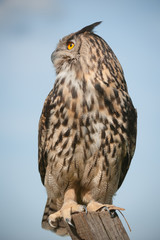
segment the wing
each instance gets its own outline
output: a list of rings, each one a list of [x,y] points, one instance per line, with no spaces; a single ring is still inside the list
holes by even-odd
[[[100,102],[104,101],[105,105],[108,109],[110,114],[112,115],[117,112],[115,108],[120,109],[122,121],[124,117],[124,122],[127,122],[127,126],[126,130],[124,127],[125,134],[126,132],[125,141],[127,141],[128,142],[124,144],[126,145],[127,143],[127,150],[125,150],[124,156],[122,160],[121,170],[118,188],[120,187],[126,175],[130,165],[135,149],[136,144],[137,124],[137,113],[128,94],[126,85],[125,80],[122,75],[122,78],[118,80],[121,81],[121,89],[109,87],[111,88],[107,88],[111,91],[107,93],[107,89],[103,84],[103,89],[100,84],[95,84],[95,88],[97,91],[100,99],[99,102]],[[112,93],[113,92],[118,103],[119,104],[114,106],[114,105],[113,101],[109,100],[114,97],[109,93],[111,92]],[[115,128],[119,128],[121,126],[115,124]],[[106,86],[108,84],[104,82],[103,82]],[[123,137],[121,134],[122,140],[123,142]],[[119,93],[123,93],[120,96]],[[122,105],[121,103],[122,100]]]
[[[118,186],[119,189],[126,175],[130,165],[132,158],[134,154],[136,144],[137,126],[137,112],[132,103],[131,99],[129,98],[127,99],[127,103],[126,105],[128,106],[127,117],[128,124],[127,131],[128,145],[128,149],[126,153],[126,154],[122,160],[122,162],[120,178]]]
[[[41,178],[42,183],[44,184],[45,176],[46,172],[46,168],[48,164],[47,155],[47,146],[46,148],[47,142],[47,134],[49,122],[50,115],[50,111],[53,107],[52,100],[51,102],[51,98],[53,95],[53,88],[47,97],[44,103],[44,104],[41,116],[39,122],[38,140],[38,160],[39,170]]]

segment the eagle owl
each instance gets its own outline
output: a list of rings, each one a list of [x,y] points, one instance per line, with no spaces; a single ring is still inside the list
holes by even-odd
[[[75,212],[92,211],[99,211],[103,208],[116,209],[112,204],[112,197],[122,184],[128,170],[135,150],[136,140],[136,129],[137,115],[128,92],[122,68],[118,60],[113,52],[106,42],[99,36],[94,33],[92,29],[102,22],[97,22],[67,36],[60,40],[56,49],[50,56],[56,70],[56,80],[53,88],[50,92],[45,101],[39,123],[39,139],[38,147],[39,169],[42,182],[46,188],[48,197],[42,221],[42,227],[50,230],[60,235],[66,235],[67,231],[64,224],[60,224],[62,217],[66,222],[71,223],[71,214]]]

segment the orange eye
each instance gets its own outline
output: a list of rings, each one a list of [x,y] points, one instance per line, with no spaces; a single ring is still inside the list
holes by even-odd
[[[70,50],[74,47],[74,43],[72,42],[68,42],[67,46],[68,50]]]

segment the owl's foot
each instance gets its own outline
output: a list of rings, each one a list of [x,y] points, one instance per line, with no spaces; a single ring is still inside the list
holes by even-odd
[[[65,222],[66,222],[72,226],[74,227],[74,226],[71,222],[71,215],[72,213],[87,212],[87,210],[86,206],[77,204],[75,201],[71,201],[71,200],[63,204],[62,208],[58,211],[54,213],[49,216],[48,221],[51,227],[56,228],[57,228],[58,222],[63,218]]]
[[[107,204],[102,204],[98,202],[94,201],[91,201],[87,206],[88,213],[89,212],[98,211],[102,211],[106,210],[110,213],[113,218],[114,214],[114,211],[117,210],[122,211],[126,209],[118,207],[117,207],[113,205]]]

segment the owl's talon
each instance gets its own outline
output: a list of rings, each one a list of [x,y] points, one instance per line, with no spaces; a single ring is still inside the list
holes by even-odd
[[[111,218],[114,218],[116,215],[116,211],[115,210],[111,210],[109,211]]]
[[[87,212],[86,206],[78,204],[74,201],[70,200],[65,202],[60,210],[54,213],[49,215],[48,220],[49,225],[53,228],[58,228],[59,224],[59,221],[62,219],[64,219],[65,222],[71,226],[75,228],[74,224],[71,221],[72,217],[71,215],[75,213],[82,212]]]
[[[117,210],[122,211],[126,209],[118,207],[117,207],[113,205],[109,204],[102,204],[98,202],[94,201],[91,201],[87,206],[87,210],[90,212],[96,211],[100,211],[107,210],[110,214],[114,209],[114,211]]]
[[[86,214],[88,213],[87,207],[84,205],[83,204],[83,208]]]
[[[52,224],[53,221],[49,219],[48,220],[49,225],[53,228],[56,228],[56,226]]]
[[[65,222],[74,228],[75,228],[75,227],[67,217],[65,220]]]
[[[108,207],[106,206],[104,206],[100,209],[98,210],[103,211],[108,211],[110,214],[110,211]]]
[[[110,213],[111,218],[113,218],[117,215],[116,214],[115,210],[112,209],[111,211],[107,206],[104,206],[100,209],[98,210],[103,211],[108,211],[109,215]]]

